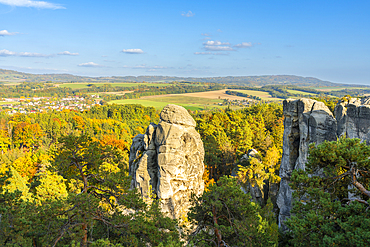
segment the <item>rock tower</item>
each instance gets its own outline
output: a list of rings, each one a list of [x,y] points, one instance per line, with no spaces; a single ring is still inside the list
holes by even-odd
[[[164,213],[170,217],[178,219],[186,215],[190,206],[189,200],[192,194],[200,196],[204,190],[204,183],[202,178],[204,171],[204,148],[199,134],[195,129],[196,123],[184,107],[170,104],[164,108],[160,114],[160,121],[158,125],[150,124],[147,129],[145,134],[139,134],[134,139],[130,150],[129,167],[129,172],[132,177],[131,188],[138,188],[144,198],[148,203],[155,198],[161,200],[161,208]]]
[[[352,99],[338,103],[335,109],[335,118],[329,109],[321,102],[309,99],[301,99],[297,100],[291,99],[284,100],[283,106],[285,119],[284,120],[283,154],[280,169],[281,182],[277,200],[277,204],[280,210],[279,217],[279,226],[285,230],[283,223],[290,215],[290,211],[292,207],[292,190],[289,185],[291,174],[293,170],[300,169],[305,169],[305,164],[307,160],[309,144],[314,143],[319,144],[325,141],[335,141],[339,137],[344,135],[350,138],[358,138],[370,144],[370,97],[360,99]]]

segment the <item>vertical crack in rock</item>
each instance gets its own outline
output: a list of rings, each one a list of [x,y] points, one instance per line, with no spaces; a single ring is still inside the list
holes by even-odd
[[[281,183],[278,195],[277,204],[280,210],[279,217],[279,226],[283,230],[287,230],[286,226],[282,223],[290,216],[290,212],[292,205],[292,191],[289,185],[291,173],[294,169],[305,169],[305,165],[307,161],[309,144],[314,143],[317,145],[325,141],[335,141],[338,137],[345,136],[349,138],[358,138],[370,145],[370,97],[360,99],[354,98],[347,101],[340,101],[335,108],[336,119],[324,103],[309,99],[298,99],[300,100],[289,99],[285,100],[283,104],[285,117],[284,122],[283,152],[280,170]]]
[[[204,148],[199,134],[195,129],[196,123],[185,108],[175,105],[170,104],[163,109],[160,115],[160,121],[158,125],[150,124],[144,135],[137,135],[134,139],[130,151],[129,170],[132,177],[131,188],[137,188],[142,193],[143,199],[150,203],[153,198],[153,196],[160,200],[162,211],[168,216],[178,219],[186,215],[190,206],[189,200],[192,194],[199,196],[204,192],[204,183],[202,178],[204,171]]]
[[[323,102],[319,102],[309,99],[301,99],[297,100],[289,99],[284,101],[284,117],[283,154],[280,169],[281,182],[277,200],[277,204],[280,210],[279,215],[279,225],[283,230],[287,230],[283,222],[290,217],[290,211],[292,207],[292,190],[289,185],[291,174],[293,170],[300,169],[305,169],[305,164],[307,161],[309,145],[312,143],[318,144],[324,142],[325,140],[330,141],[336,140],[337,123],[333,115]]]

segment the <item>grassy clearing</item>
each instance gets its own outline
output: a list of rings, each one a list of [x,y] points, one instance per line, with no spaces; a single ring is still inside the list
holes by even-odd
[[[73,89],[89,88],[88,87],[87,85],[92,84],[98,87],[98,86],[102,86],[105,84],[107,84],[113,87],[119,87],[117,86],[124,87],[136,87],[140,85],[153,86],[160,87],[173,85],[174,84],[166,83],[63,83],[65,84],[60,84],[59,87],[69,87]]]
[[[293,90],[286,90],[290,93],[295,94],[310,95],[318,95],[314,93],[303,92],[305,91]]]
[[[278,98],[274,98],[267,92],[259,91],[249,90],[233,90],[231,91],[235,91],[251,95],[259,97],[263,100],[283,100]]]

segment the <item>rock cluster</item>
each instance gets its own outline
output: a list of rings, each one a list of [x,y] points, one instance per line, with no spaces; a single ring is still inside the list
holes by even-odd
[[[160,199],[161,207],[162,211],[170,217],[178,219],[187,214],[190,203],[189,201],[191,194],[200,195],[204,192],[204,183],[202,178],[204,171],[204,148],[199,134],[195,129],[196,123],[185,108],[176,105],[168,104],[162,111],[160,115],[160,121],[158,125],[150,124],[147,129],[145,134],[137,135],[134,139],[130,150],[129,167],[129,172],[132,177],[131,187],[139,189],[144,199],[148,202],[154,199]]]
[[[335,109],[335,118],[329,109],[321,102],[309,99],[300,99],[298,100],[288,99],[284,101],[284,123],[283,154],[280,169],[281,182],[277,200],[277,204],[280,210],[279,219],[279,225],[284,228],[283,221],[290,216],[292,197],[292,191],[289,185],[290,177],[293,170],[298,169],[305,169],[305,164],[307,160],[309,144],[314,143],[319,144],[325,141],[335,141],[339,137],[344,135],[350,138],[359,138],[364,141],[365,140],[370,144],[370,98],[352,99],[348,101],[338,103]]]

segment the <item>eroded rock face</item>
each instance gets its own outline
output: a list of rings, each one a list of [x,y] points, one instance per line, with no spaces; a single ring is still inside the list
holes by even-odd
[[[283,223],[290,214],[292,198],[292,191],[289,185],[290,177],[293,170],[298,169],[305,169],[305,165],[307,159],[309,144],[314,143],[318,144],[324,142],[325,140],[330,141],[336,140],[337,122],[330,110],[321,102],[309,99],[301,99],[297,100],[289,99],[284,101],[284,117],[283,152],[279,175],[281,178],[280,187],[277,200],[277,204],[280,210],[279,216],[279,224],[284,230],[284,225],[280,224]]]
[[[150,202],[154,196],[161,201],[161,210],[171,217],[179,219],[181,216],[186,215],[190,205],[189,201],[191,194],[201,195],[204,190],[204,183],[202,178],[204,171],[204,149],[200,136],[195,129],[196,124],[194,120],[184,108],[179,106],[170,104],[163,109],[160,115],[160,121],[158,125],[150,124],[144,135],[138,135],[133,139],[133,143],[130,150],[129,170],[132,177],[131,188],[138,188],[146,201]]]
[[[283,153],[280,170],[281,181],[278,196],[277,203],[280,210],[279,219],[279,224],[282,229],[287,230],[283,223],[290,215],[292,199],[292,191],[289,185],[291,173],[296,169],[305,169],[305,164],[307,160],[309,144],[314,143],[319,144],[325,141],[334,141],[341,136],[346,136],[349,138],[359,138],[370,145],[370,97],[359,99],[355,98],[348,101],[339,102],[335,109],[335,118],[328,108],[321,102],[309,99],[300,99],[298,100],[288,99],[284,101],[284,114],[285,118],[284,123]]]
[[[338,121],[338,126],[337,135],[340,136],[346,135],[349,138],[359,138],[362,140],[366,140],[367,143],[370,144],[370,97],[359,99],[355,98],[351,99],[347,102],[341,102],[336,106],[335,111],[336,117]]]

